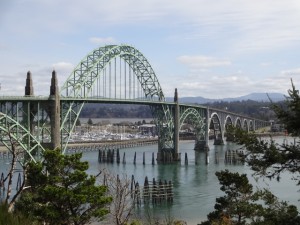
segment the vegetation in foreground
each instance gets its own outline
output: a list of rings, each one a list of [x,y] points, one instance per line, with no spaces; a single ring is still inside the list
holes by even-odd
[[[296,206],[290,205],[286,202],[281,201],[268,190],[262,190],[254,191],[245,174],[231,173],[228,171],[222,171],[216,173],[221,185],[221,189],[226,195],[216,199],[215,210],[208,215],[208,220],[200,224],[204,225],[213,224],[228,225],[283,225],[281,224],[290,225],[300,224],[300,216]],[[300,145],[299,141],[294,143],[276,144],[274,141],[262,140],[253,134],[249,134],[245,131],[234,128],[234,134],[235,140],[247,150],[247,154],[244,157],[245,162],[250,166],[256,176],[261,177],[266,177],[280,181],[280,177],[284,172],[288,172],[294,175],[293,178],[300,186]],[[286,98],[285,105],[277,105],[273,104],[272,107],[278,118],[286,127],[287,131],[293,136],[300,137],[300,99],[299,92],[292,83],[292,89],[288,91],[289,96]]]
[[[33,220],[28,218],[28,216],[26,216],[19,212],[15,211],[13,213],[8,211],[8,207],[5,203],[1,203],[0,206],[0,225],[37,225],[40,223],[34,222],[33,221]]]
[[[216,199],[215,209],[216,210],[208,214],[208,220],[200,224],[203,225],[215,225],[219,224],[226,225],[280,225],[284,224],[287,225],[291,225],[300,224],[300,217],[296,206],[290,205],[286,202],[281,201],[269,191],[267,189],[254,191],[252,185],[250,184],[246,174],[232,173],[227,170],[215,173],[221,185],[221,189],[226,195]]]
[[[66,155],[62,155],[59,149],[54,150],[49,150],[44,153],[44,161],[38,163],[30,162],[27,171],[27,185],[29,188],[24,191],[18,201],[16,202],[15,209],[25,215],[28,215],[35,220],[51,225],[64,225],[68,224],[83,225],[95,220],[98,221],[102,219],[104,215],[109,213],[108,207],[112,197],[106,195],[107,187],[95,184],[96,180],[96,176],[90,176],[85,172],[88,168],[88,162],[80,162],[82,154]]]

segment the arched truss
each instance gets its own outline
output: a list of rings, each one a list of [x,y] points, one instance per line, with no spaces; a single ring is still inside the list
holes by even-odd
[[[98,79],[106,68],[108,66],[118,58],[123,59],[129,66],[134,73],[133,77],[137,79],[146,99],[151,100],[165,101],[162,89],[152,68],[148,61],[143,55],[143,54],[133,47],[126,45],[110,45],[98,48],[89,53],[77,66],[66,81],[61,89],[62,96],[82,99],[87,98],[94,88]],[[61,131],[63,139],[62,148],[64,152],[79,115],[83,107],[83,103],[77,103],[74,101],[61,106]],[[164,105],[157,107],[152,107],[153,116],[159,119],[155,121],[160,121],[159,128],[160,135],[166,135],[161,140],[165,139],[164,143],[171,146],[163,146],[163,148],[173,148],[172,133],[173,123],[170,109]]]
[[[227,115],[224,122],[224,129],[223,127],[224,134],[228,132],[228,128],[233,127],[234,126],[233,121],[230,115]]]
[[[19,163],[23,163],[23,159],[28,157],[34,161],[38,160],[41,152],[45,150],[43,146],[40,143],[34,136],[30,134],[29,130],[22,125],[18,122],[7,115],[0,112],[0,141],[5,145],[10,152],[13,148],[20,153],[24,153],[23,156],[26,156],[22,159],[18,159]]]
[[[231,116],[229,115],[227,115],[225,119],[225,131],[229,126],[233,126],[233,122]]]
[[[243,130],[247,131],[248,133],[249,129],[248,122],[246,119],[243,121]]]
[[[213,129],[214,133],[215,139],[220,138],[221,135],[222,137],[222,131],[221,122],[218,114],[216,113],[212,113],[211,116],[209,126],[210,129]]]
[[[249,131],[254,131],[255,130],[254,125],[254,124],[253,120],[250,120],[249,123]]]
[[[233,125],[237,128],[243,129],[242,128],[242,123],[240,118],[238,116],[235,121],[235,125]]]
[[[202,116],[200,114],[195,108],[187,108],[186,110],[182,112],[180,118],[180,122],[179,128],[180,130],[186,119],[189,119],[192,123],[194,126],[196,137],[196,141],[206,140],[205,139],[206,134],[205,136],[206,131],[205,126],[206,126],[205,122],[205,118]]]

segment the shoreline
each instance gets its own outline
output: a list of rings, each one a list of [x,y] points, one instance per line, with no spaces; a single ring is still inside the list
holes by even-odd
[[[298,138],[293,136],[287,135],[283,132],[277,132],[275,133],[267,132],[265,133],[256,133],[254,134],[258,136],[257,137],[277,137],[294,138]],[[92,146],[92,145],[97,143],[98,144],[108,144],[109,142],[107,141],[98,141],[96,142],[86,142],[86,147],[87,146]],[[0,145],[0,153],[5,154],[10,152],[4,145]],[[82,142],[80,143],[73,142],[68,144],[70,144],[70,147],[78,144],[79,145],[85,145],[85,143]],[[193,139],[181,139],[180,142],[186,142],[193,141]],[[127,140],[123,142],[129,141],[130,143],[130,140]],[[110,142],[112,143],[114,143],[114,141]],[[131,141],[135,141],[133,140],[131,140]]]

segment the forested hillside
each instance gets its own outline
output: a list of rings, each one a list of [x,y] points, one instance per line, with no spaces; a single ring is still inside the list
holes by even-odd
[[[102,104],[86,104],[83,109],[81,113],[80,117],[85,118],[151,118],[152,116],[151,111],[149,106],[135,105],[126,105],[118,104],[120,105]],[[235,101],[231,102],[219,101],[212,103],[203,104],[210,107],[225,110],[239,114],[247,115],[248,116],[265,120],[275,119],[275,114],[270,108],[271,102],[259,102],[251,100],[246,101]]]
[[[149,106],[137,105],[130,105],[120,104],[116,105],[108,104],[90,104],[90,103],[85,105],[80,115],[81,118],[151,118],[152,116],[151,111]]]
[[[269,102],[260,102],[251,100],[248,100],[244,101],[237,101],[229,102],[221,101],[210,103],[204,104],[210,107],[225,110],[239,114],[246,115],[251,117],[258,118],[264,120],[276,119],[276,116],[274,112],[271,108],[271,103]]]

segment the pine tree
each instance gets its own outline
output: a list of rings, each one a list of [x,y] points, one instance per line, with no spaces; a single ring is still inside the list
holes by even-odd
[[[99,220],[109,212],[108,207],[112,198],[106,195],[107,187],[96,185],[96,176],[90,176],[85,172],[88,168],[88,162],[80,162],[82,154],[66,155],[62,155],[59,149],[55,150],[47,150],[44,154],[44,161],[39,163],[30,163],[27,172],[27,184],[30,188],[22,194],[21,198],[16,204],[16,209],[30,216],[39,221],[44,222],[50,225],[65,225],[70,224],[79,225],[83,225],[94,219]]]
[[[288,171],[294,175],[294,179],[298,180],[298,185],[300,185],[300,144],[299,142],[279,144],[271,140],[266,140],[260,139],[254,134],[249,134],[245,131],[236,129],[234,134],[236,141],[247,149],[245,160],[251,168],[255,171],[256,175],[269,177],[270,178],[275,178],[279,181],[281,175],[284,171]],[[289,97],[286,97],[285,106],[273,104],[272,108],[273,108],[278,118],[285,126],[287,130],[292,136],[299,137],[300,135],[300,99],[299,92],[292,83],[292,89],[288,91]]]

